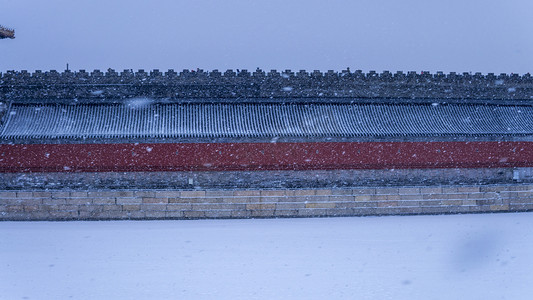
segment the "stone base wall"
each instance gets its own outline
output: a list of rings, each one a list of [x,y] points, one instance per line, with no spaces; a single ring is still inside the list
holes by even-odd
[[[198,190],[137,190],[129,189],[117,190],[92,190],[50,191],[36,190],[0,191],[0,220],[97,220],[120,219],[188,219],[211,218],[253,218],[276,217],[320,217],[382,215],[505,212],[533,210],[533,184],[500,184],[498,185],[381,187],[333,188],[321,189],[260,189],[214,190],[210,189]]]
[[[232,171],[172,172],[100,172],[14,173],[0,173],[0,190],[91,190],[143,190],[147,189],[176,190],[218,190],[251,189],[263,190],[280,189],[307,189],[348,188],[356,186],[378,187],[383,186],[393,186],[397,187],[408,186],[465,185],[472,185],[533,183],[533,168],[458,168],[456,169],[399,169],[367,170],[304,170],[266,171]]]

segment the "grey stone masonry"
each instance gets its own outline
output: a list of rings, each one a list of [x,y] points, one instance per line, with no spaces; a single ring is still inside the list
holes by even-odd
[[[14,191],[0,191],[0,220],[82,220],[169,219],[240,218],[314,217],[422,214],[500,212],[533,211],[533,185],[529,184],[465,185],[390,187],[365,187],[310,189],[274,189],[198,190],[87,190],[69,191],[65,190],[51,191],[36,190]]]
[[[109,68],[105,73],[98,70],[87,72],[85,70],[58,72],[54,70],[29,72],[25,71],[8,71],[0,75],[0,101],[14,101],[57,102],[63,100],[81,103],[89,101],[97,102],[136,97],[146,97],[168,101],[176,100],[217,102],[238,101],[285,101],[289,99],[303,99],[306,103],[316,101],[352,101],[356,99],[377,99],[381,102],[387,99],[397,101],[401,99],[456,100],[497,100],[501,102],[507,100],[533,100],[533,77],[529,74],[496,74],[467,73],[459,74],[455,73],[403,72],[392,73],[387,70],[381,73],[344,70],[340,72],[328,71],[324,73],[316,70],[312,72],[302,70],[298,72],[287,70],[281,72],[274,70],[267,72],[259,69],[253,72],[228,70],[222,73],[217,70],[209,72],[202,70],[184,70],[180,73],[170,70],[163,73],[158,70],[147,72],[143,70],[125,70],[119,73]]]

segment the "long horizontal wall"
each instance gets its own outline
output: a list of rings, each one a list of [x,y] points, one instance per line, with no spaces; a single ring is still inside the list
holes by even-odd
[[[10,191],[0,191],[0,220],[93,220],[116,219],[186,219],[209,218],[250,218],[273,217],[308,217],[416,214],[466,213],[528,211],[533,209],[533,184],[513,184],[507,185],[456,186],[370,187],[335,189],[283,189],[269,190],[265,189],[245,190],[112,190],[44,191],[40,190]]]
[[[15,145],[0,144],[0,172],[92,172],[167,171],[241,171],[286,170],[379,169],[390,169],[473,168],[533,167],[533,142],[393,142],[339,143],[204,143],[172,144],[168,143],[148,144],[24,144]]]
[[[40,102],[44,100],[75,99],[82,101],[89,99],[99,100],[144,97],[172,99],[189,98],[229,98],[234,99],[251,98],[285,98],[290,97],[347,98],[440,99],[465,99],[530,100],[533,93],[533,76],[526,74],[521,76],[517,74],[483,75],[479,73],[448,74],[423,72],[393,73],[386,71],[381,73],[344,70],[340,72],[301,71],[295,72],[288,70],[281,72],[274,70],[267,72],[258,69],[252,73],[245,70],[238,71],[228,70],[222,73],[216,70],[209,72],[201,70],[176,72],[172,70],[163,73],[158,70],[148,72],[125,70],[120,73],[110,69],[105,73],[98,70],[89,73],[82,70],[77,72],[37,71],[33,73],[10,71],[0,75],[0,100],[36,100]]]

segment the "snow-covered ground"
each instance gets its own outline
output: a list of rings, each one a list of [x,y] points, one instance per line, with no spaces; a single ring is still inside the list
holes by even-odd
[[[533,295],[533,213],[500,214],[304,219],[210,220],[185,221],[48,222],[0,222],[0,299],[340,299],[531,299]]]

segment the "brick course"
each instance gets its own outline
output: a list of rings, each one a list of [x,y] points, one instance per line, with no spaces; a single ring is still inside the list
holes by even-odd
[[[0,220],[91,220],[114,219],[175,219],[297,217],[353,216],[380,215],[463,213],[533,211],[533,184],[496,184],[494,185],[466,186],[374,187],[301,189],[173,190],[110,190],[60,191],[25,190],[21,191],[0,191]]]

